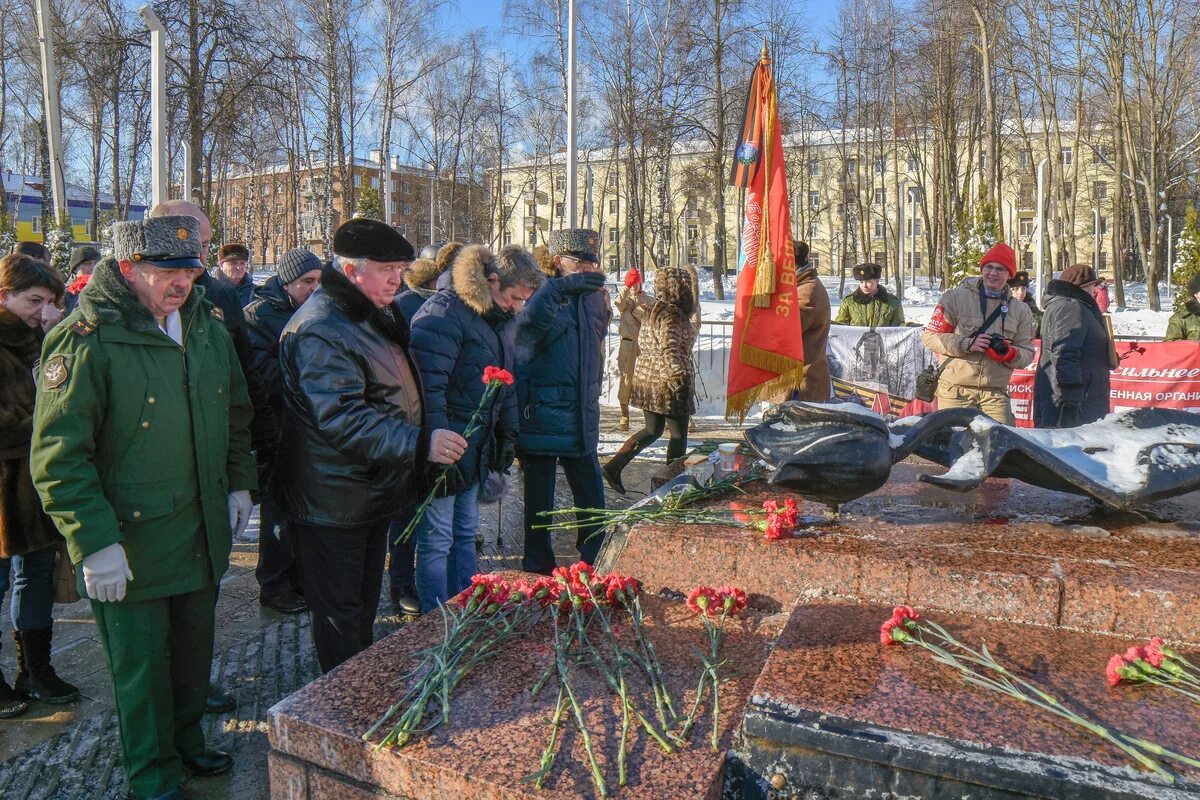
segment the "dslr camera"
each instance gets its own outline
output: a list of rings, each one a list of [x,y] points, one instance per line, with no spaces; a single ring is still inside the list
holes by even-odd
[[[990,342],[989,347],[997,356],[1005,356],[1009,350],[1009,345],[1007,340],[1001,335],[993,332],[990,336]]]

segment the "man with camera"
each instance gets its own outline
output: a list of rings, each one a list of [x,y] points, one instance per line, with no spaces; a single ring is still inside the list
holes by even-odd
[[[939,408],[976,407],[1000,423],[1012,425],[1014,420],[1007,388],[1012,371],[1028,365],[1033,358],[1032,317],[1028,306],[1012,298],[1007,282],[1016,275],[1016,254],[1006,243],[998,243],[985,254],[980,261],[981,277],[969,277],[943,295],[921,335],[922,342],[927,349],[942,356],[935,394]]]

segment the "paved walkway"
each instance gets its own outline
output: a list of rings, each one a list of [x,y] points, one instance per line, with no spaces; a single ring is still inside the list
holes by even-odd
[[[307,615],[285,616],[260,607],[253,571],[257,558],[257,514],[243,541],[235,542],[230,570],[222,582],[217,611],[217,634],[213,676],[240,701],[236,712],[205,718],[210,743],[235,754],[235,769],[225,777],[190,781],[187,788],[197,800],[256,800],[267,797],[266,712],[274,703],[316,678],[319,674]],[[21,718],[0,721],[0,797],[9,800],[118,800],[126,795],[111,687],[87,601],[55,608],[54,663],[61,676],[80,686],[84,698],[64,708],[35,703]],[[480,522],[486,540],[479,567],[481,571],[519,567],[522,543],[521,490],[518,477],[504,502],[485,508]],[[665,439],[632,464],[624,476],[631,495],[623,499],[609,492],[610,505],[626,504],[648,489],[649,475],[663,462]],[[0,667],[11,682],[15,668],[8,604],[0,615]],[[376,639],[389,633],[404,622],[392,609],[384,590],[376,623]],[[616,413],[605,409],[601,452],[613,453],[626,435],[615,431]],[[691,440],[728,438],[732,430],[722,422],[701,422]],[[556,537],[555,548],[564,564],[575,559],[574,535]],[[570,493],[560,475],[559,507],[570,506]]]

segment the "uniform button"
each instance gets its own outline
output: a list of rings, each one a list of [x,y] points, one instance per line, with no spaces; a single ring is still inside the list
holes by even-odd
[[[223,389],[224,388],[220,387],[218,389],[218,394],[223,394]]]
[[[153,404],[156,403],[156,399],[154,396],[150,396],[146,399],[149,404]]]
[[[147,429],[151,426],[150,425],[149,421],[143,421],[141,425],[142,429]]]
[[[136,519],[140,519],[141,515],[141,511],[134,511],[132,516]]]

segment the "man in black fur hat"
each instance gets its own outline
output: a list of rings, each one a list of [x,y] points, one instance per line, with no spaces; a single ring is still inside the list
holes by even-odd
[[[393,301],[415,253],[409,242],[385,222],[354,218],[337,229],[333,238],[334,263],[323,268],[320,289],[298,310],[283,330],[278,351],[284,386],[284,424],[277,474],[282,501],[288,510],[299,551],[303,591],[312,615],[313,636],[321,669],[327,671],[370,646],[383,573],[389,520],[415,500],[420,482],[414,479],[432,464],[456,464],[468,443],[452,430],[426,428],[419,375],[408,354],[409,328]]]
[[[889,293],[880,283],[882,266],[872,263],[857,264],[853,269],[853,276],[859,283],[859,288],[842,298],[838,314],[833,323],[871,328],[904,326],[903,308],[899,299]]]

